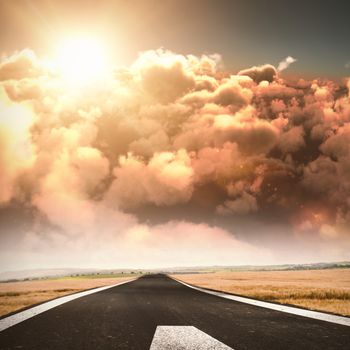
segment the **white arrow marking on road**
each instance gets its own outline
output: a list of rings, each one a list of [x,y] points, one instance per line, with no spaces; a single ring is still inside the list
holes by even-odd
[[[193,326],[158,326],[154,335],[150,350],[233,350],[232,348],[224,344]]]

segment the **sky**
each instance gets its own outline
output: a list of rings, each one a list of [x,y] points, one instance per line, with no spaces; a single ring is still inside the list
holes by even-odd
[[[325,77],[338,78],[349,74],[350,51],[348,41],[350,30],[348,19],[350,8],[349,2],[345,0],[330,1],[304,0],[224,0],[162,1],[156,0],[142,1],[44,0],[13,0],[0,2],[0,18],[2,25],[0,39],[2,52],[10,52],[28,47],[45,54],[56,40],[66,33],[79,32],[95,32],[104,37],[112,48],[117,62],[130,65],[140,51],[162,47],[183,54],[221,53],[227,67],[238,70],[249,66],[267,63],[276,64],[289,55],[298,58],[298,62],[289,71],[297,75],[306,74],[311,77]]]
[[[84,1],[15,0],[0,2],[0,271],[60,267],[115,268],[157,268],[179,266],[248,265],[350,260],[350,101],[349,97],[350,55],[348,44],[350,27],[347,22],[348,2],[308,1]]]

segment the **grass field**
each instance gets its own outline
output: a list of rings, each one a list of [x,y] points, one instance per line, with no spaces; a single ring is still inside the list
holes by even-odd
[[[26,281],[0,283],[0,316],[7,314],[25,307],[65,295],[92,288],[113,284],[139,276],[134,274],[130,275],[124,274],[114,275],[101,275],[79,276],[40,280]]]
[[[191,274],[175,275],[174,277],[188,283],[203,287],[232,293],[250,297],[262,300],[294,305],[304,307],[309,309],[329,312],[343,315],[350,316],[350,269],[328,269],[326,270],[284,271],[254,271],[222,272]]]

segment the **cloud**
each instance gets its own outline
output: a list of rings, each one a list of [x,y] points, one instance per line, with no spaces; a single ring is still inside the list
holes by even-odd
[[[27,260],[39,250],[69,247],[64,261],[88,260],[88,254],[97,262],[105,256],[106,265],[112,262],[135,264],[143,259],[156,263],[175,264],[177,253],[184,263],[204,263],[204,256],[214,263],[219,262],[220,250],[224,250],[223,261],[236,262],[233,252],[240,251],[247,262],[256,251],[262,262],[272,258],[269,250],[257,249],[255,242],[269,238],[271,225],[280,225],[267,245],[273,250],[277,241],[306,242],[306,233],[312,235],[314,247],[322,248],[326,241],[339,249],[339,257],[349,245],[350,199],[350,106],[348,86],[329,80],[289,82],[278,76],[278,72],[293,61],[288,57],[278,70],[270,64],[236,72],[221,71],[220,56],[179,55],[165,50],[143,52],[130,67],[116,67],[106,85],[76,91],[66,88],[59,75],[51,75],[40,58],[30,51],[23,51],[4,59],[0,65],[0,167],[0,213],[14,206],[30,212],[31,222],[17,239]],[[1,232],[0,241],[12,242],[10,234]],[[269,227],[259,236],[261,231],[251,227],[252,221],[261,227]],[[15,253],[18,245],[12,243],[11,251]]]
[[[138,74],[141,84],[146,94],[149,94],[158,101],[166,103],[173,101],[183,95],[194,87],[195,83],[194,74],[188,67],[188,61],[182,56],[173,54],[170,52],[159,50],[157,51],[149,51],[142,54],[133,66],[134,71]]]
[[[278,64],[277,71],[280,72],[286,69],[292,64],[298,61],[294,58],[292,56],[288,56]]]
[[[256,66],[246,69],[242,70],[237,74],[240,75],[247,76],[254,80],[256,83],[260,83],[261,81],[265,81],[272,82],[277,76],[277,71],[275,67],[269,64],[266,64],[261,66]]]
[[[243,192],[241,197],[238,198],[233,200],[226,200],[223,205],[219,205],[217,208],[217,213],[221,215],[238,214],[247,214],[256,212],[258,209],[256,198],[249,194],[245,192]]]
[[[295,126],[290,129],[282,134],[279,139],[279,147],[283,153],[293,153],[299,150],[303,147],[305,146],[304,135],[304,131],[302,126]]]
[[[2,88],[0,91],[1,100],[0,98],[0,166],[1,170],[0,181],[0,204],[3,204],[20,195],[18,191],[20,176],[31,169],[35,156],[33,146],[31,142],[30,132],[30,128],[34,122],[34,114],[24,105],[11,102],[7,97]]]
[[[120,157],[119,164],[113,171],[115,179],[106,195],[107,201],[111,203],[116,203],[117,207],[124,209],[127,208],[136,208],[143,204],[151,203],[158,206],[167,205],[167,206],[189,201],[193,191],[193,171],[190,162],[190,158],[185,150],[180,150],[175,153],[168,152],[156,153],[152,157],[147,164],[141,159],[130,154]]]
[[[40,73],[40,64],[34,52],[28,49],[17,53],[4,60],[0,63],[0,81],[9,80],[18,80],[26,78],[32,78],[38,76]]]
[[[242,110],[233,115],[219,115],[215,116],[213,127],[216,135],[215,135],[218,140],[222,139],[226,141],[236,142],[241,151],[253,154],[265,153],[272,149],[275,144],[278,137],[278,129],[265,120],[258,118],[254,109],[249,108],[245,110]]]

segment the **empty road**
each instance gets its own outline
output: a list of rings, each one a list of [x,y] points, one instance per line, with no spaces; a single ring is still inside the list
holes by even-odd
[[[251,350],[298,349],[336,350],[349,349],[350,339],[350,327],[329,323],[224,299],[192,289],[164,275],[148,275],[131,282],[74,300],[54,308],[0,332],[0,349],[39,349],[43,350],[58,349],[90,350],[107,349],[150,349],[157,326],[193,326],[235,350],[247,349]]]

